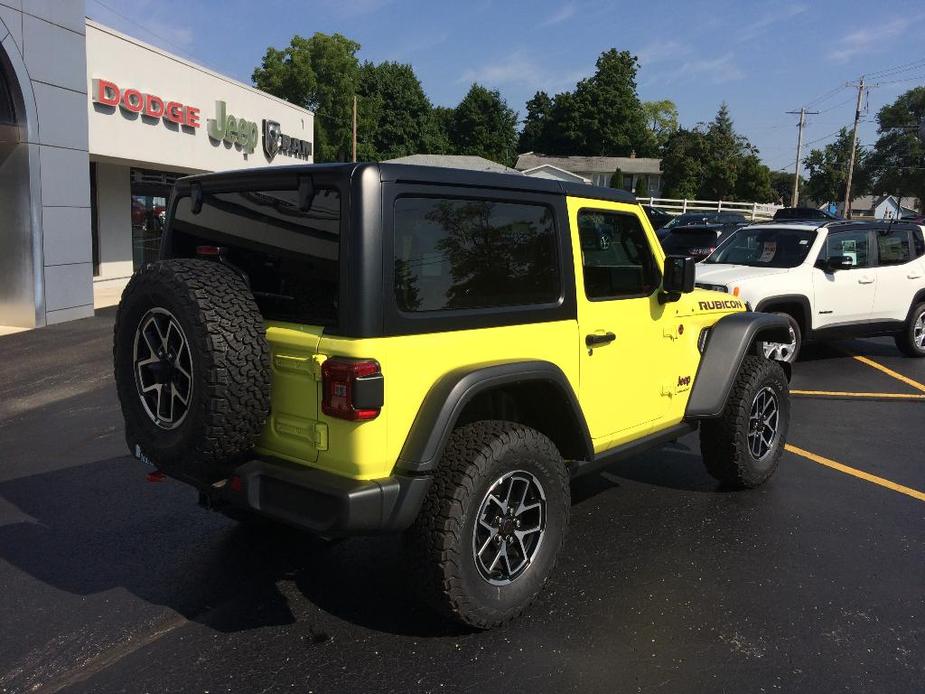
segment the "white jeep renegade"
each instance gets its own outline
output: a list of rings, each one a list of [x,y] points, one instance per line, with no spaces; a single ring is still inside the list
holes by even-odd
[[[796,359],[803,341],[892,334],[900,351],[911,357],[925,357],[925,240],[922,226],[905,222],[807,222],[754,224],[740,229],[697,266],[696,281],[699,287],[730,293],[746,301],[753,310],[783,314],[789,318],[792,339],[789,344],[764,343],[765,355],[789,363]]]

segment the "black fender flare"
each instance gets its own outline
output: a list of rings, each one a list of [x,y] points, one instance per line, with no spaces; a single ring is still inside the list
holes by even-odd
[[[574,428],[579,439],[578,447],[585,460],[593,458],[593,447],[588,427],[574,391],[562,370],[553,363],[540,360],[524,360],[484,363],[458,368],[446,374],[433,385],[422,402],[398,458],[396,469],[412,473],[424,473],[432,471],[436,467],[448,439],[465,407],[478,394],[503,386],[536,382],[547,384],[559,391],[572,420],[568,425]]]
[[[804,338],[812,332],[813,328],[813,314],[810,300],[807,296],[800,294],[789,294],[768,297],[760,301],[753,309],[756,312],[767,312],[774,311],[775,307],[780,304],[799,304],[803,308],[805,320],[803,328]]]
[[[784,317],[766,313],[742,312],[725,316],[712,326],[703,352],[685,414],[687,420],[697,420],[718,417],[723,410],[742,362],[758,336],[769,341],[789,341],[789,323]]]

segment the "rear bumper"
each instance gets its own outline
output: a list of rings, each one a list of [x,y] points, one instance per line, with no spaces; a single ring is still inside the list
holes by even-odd
[[[228,479],[202,490],[204,503],[219,510],[223,507],[247,509],[311,532],[331,536],[356,535],[403,531],[412,524],[420,509],[431,482],[430,475],[397,475],[375,480],[356,480],[320,470],[271,459],[255,459],[240,465]]]

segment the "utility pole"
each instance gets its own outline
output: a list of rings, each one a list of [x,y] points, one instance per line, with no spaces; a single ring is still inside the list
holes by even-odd
[[[354,94],[353,103],[352,137],[352,161],[357,162],[357,96]]]
[[[798,126],[798,140],[796,154],[793,189],[791,201],[791,207],[797,207],[799,199],[799,187],[802,145],[803,141],[803,134],[805,123],[805,115],[817,115],[819,112],[807,112],[803,106],[799,111],[800,119]],[[786,113],[797,115],[796,111]]]
[[[863,94],[865,88],[863,74],[857,84],[858,92],[856,110],[850,152],[844,204],[844,217],[851,220],[851,190],[857,140]]]

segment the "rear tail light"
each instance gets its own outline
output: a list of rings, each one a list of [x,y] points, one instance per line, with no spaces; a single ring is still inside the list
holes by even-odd
[[[205,245],[200,245],[196,247],[196,254],[201,257],[210,257],[223,255],[222,254],[224,250],[221,246]]]
[[[355,421],[371,420],[379,416],[384,398],[384,383],[380,365],[376,360],[367,359],[329,358],[322,363],[322,412],[328,416]]]

